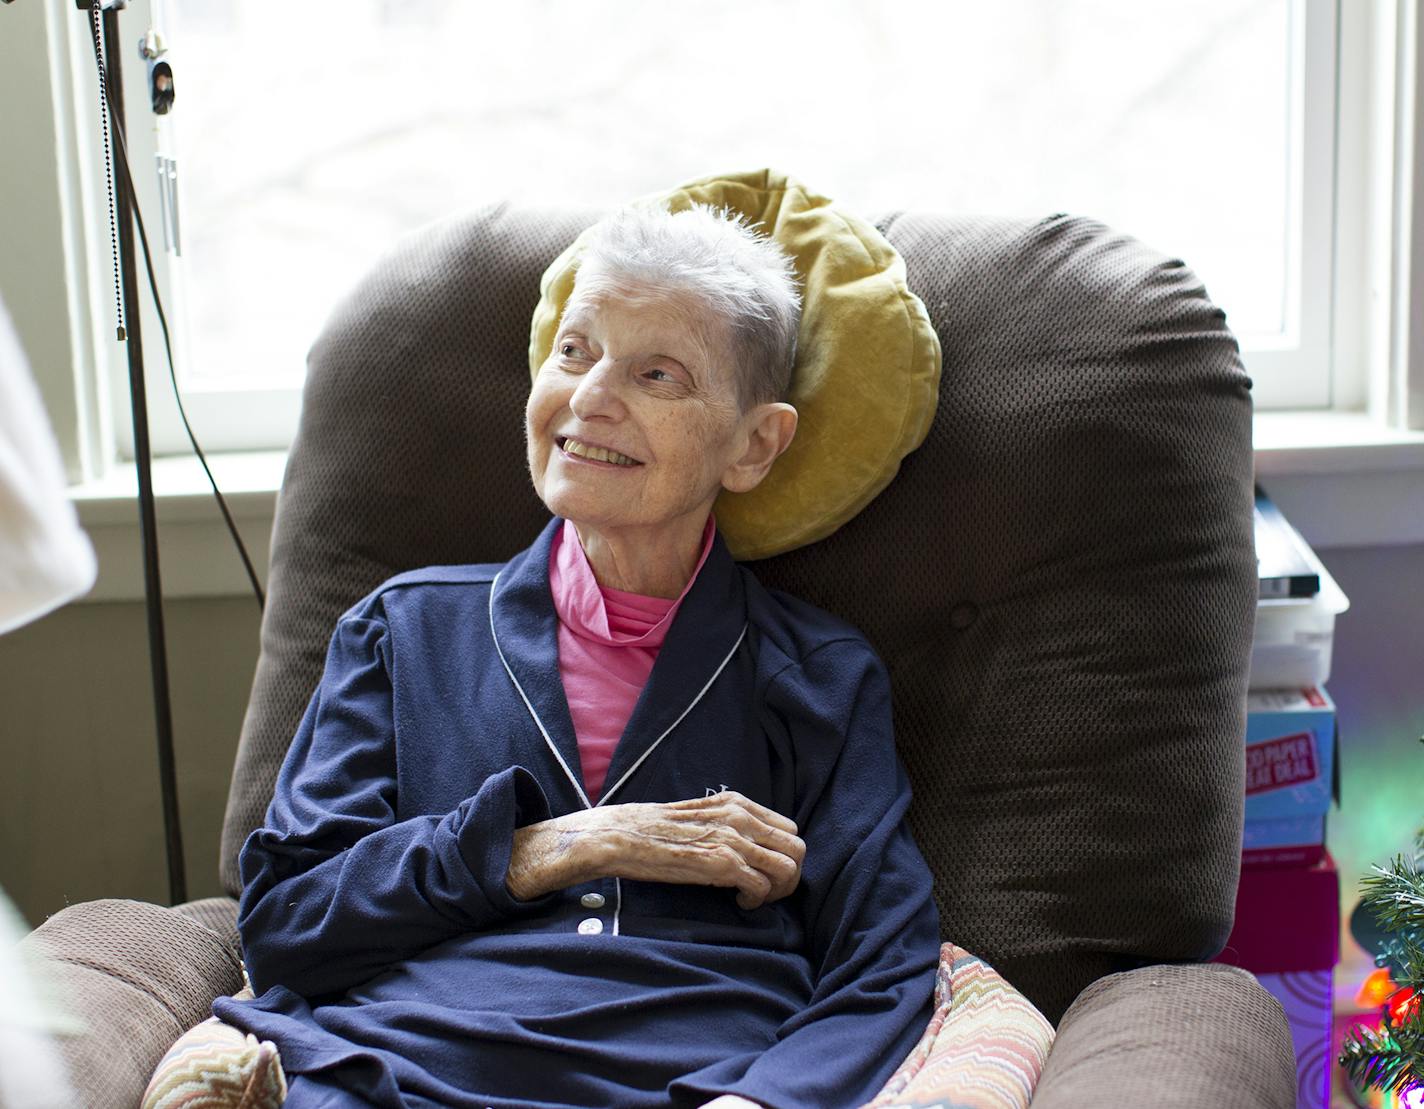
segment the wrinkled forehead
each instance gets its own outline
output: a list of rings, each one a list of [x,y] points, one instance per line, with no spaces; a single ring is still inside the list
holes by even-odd
[[[615,318],[622,326],[635,332],[632,338],[678,349],[661,351],[686,362],[689,357],[702,367],[728,366],[725,324],[717,313],[690,292],[594,274],[581,283],[577,280],[564,309],[560,323],[560,331],[579,325],[607,324]]]

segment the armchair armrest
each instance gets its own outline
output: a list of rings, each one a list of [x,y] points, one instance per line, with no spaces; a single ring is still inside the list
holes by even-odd
[[[1283,1007],[1245,970],[1218,964],[1152,965],[1103,977],[1084,990],[1064,1014],[1032,1102],[1033,1109],[1088,1109],[1110,1104],[1149,1105],[1163,1109],[1198,1109],[1202,1106],[1228,1105],[1251,1109],[1293,1109],[1296,1105],[1295,1053]]]
[[[242,955],[240,934],[237,927],[238,901],[234,898],[224,895],[186,902],[173,907],[172,911],[185,915],[205,926],[217,934],[240,962]]]
[[[80,1104],[93,1109],[136,1106],[160,1058],[186,1030],[211,1015],[210,1005],[217,995],[236,993],[243,985],[240,957],[227,940],[202,921],[205,916],[221,919],[216,908],[201,908],[196,915],[142,901],[103,899],[70,906],[53,915],[20,942],[43,969],[64,1007],[85,1025],[85,1032],[56,1038]]]

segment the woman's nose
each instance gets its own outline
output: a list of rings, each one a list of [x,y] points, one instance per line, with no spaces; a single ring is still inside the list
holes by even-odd
[[[623,404],[617,385],[620,368],[617,362],[606,357],[601,359],[581,377],[570,399],[570,409],[580,420],[600,416],[615,418],[623,413]]]

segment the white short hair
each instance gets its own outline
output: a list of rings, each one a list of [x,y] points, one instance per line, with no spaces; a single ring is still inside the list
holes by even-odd
[[[773,238],[756,230],[742,213],[699,202],[674,214],[661,202],[636,202],[619,209],[599,221],[591,231],[575,277],[575,291],[588,291],[612,282],[690,296],[723,323],[732,346],[738,399],[744,412],[759,403],[785,400],[791,384],[802,303],[794,261]]]

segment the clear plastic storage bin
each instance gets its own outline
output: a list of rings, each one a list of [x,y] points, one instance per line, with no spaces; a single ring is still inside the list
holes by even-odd
[[[1302,687],[1325,684],[1330,674],[1335,618],[1349,607],[1349,600],[1317,558],[1315,562],[1322,586],[1316,596],[1308,598],[1263,598],[1259,600],[1251,659],[1249,686],[1252,690]]]

